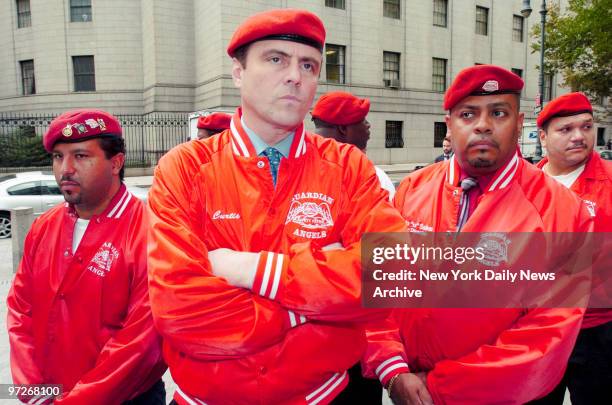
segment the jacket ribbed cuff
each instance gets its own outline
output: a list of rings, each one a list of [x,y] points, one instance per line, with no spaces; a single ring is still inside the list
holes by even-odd
[[[288,263],[288,259],[285,255],[278,253],[261,251],[258,263],[252,290],[253,292],[265,297],[273,300],[276,298],[281,287],[281,280],[283,272],[286,270]]]
[[[394,376],[401,373],[408,373],[409,369],[408,365],[401,355],[397,355],[388,359],[382,363],[376,368],[375,372],[381,383],[384,387],[386,387],[390,379]]]

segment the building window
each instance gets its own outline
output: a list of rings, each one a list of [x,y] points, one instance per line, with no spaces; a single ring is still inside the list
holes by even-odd
[[[383,54],[383,77],[384,85],[387,87],[399,88],[400,84],[400,53],[390,52],[385,51]]]
[[[92,21],[92,13],[91,0],[70,0],[70,4],[71,22],[87,22]]]
[[[434,125],[434,147],[443,147],[443,142],[446,136],[447,131],[447,127],[445,122],[435,122]]]
[[[325,6],[327,7],[341,9],[345,9],[345,1],[343,0],[325,0]]]
[[[522,78],[523,74],[523,70],[522,69],[512,68],[511,71],[515,74],[521,78]]]
[[[432,90],[440,92],[444,92],[446,89],[446,81],[447,59],[433,58],[432,75]]]
[[[386,121],[385,134],[385,148],[403,148],[404,145],[402,131],[403,121]]]
[[[476,28],[475,33],[481,35],[488,35],[488,8],[476,6]]]
[[[511,67],[511,71],[515,74],[521,78],[523,78],[523,71],[522,69],[512,68]],[[523,94],[521,90],[521,95]]]
[[[31,26],[31,22],[30,1],[28,0],[16,0],[17,12],[17,16],[18,28],[23,28]]]
[[[433,5],[433,25],[443,27],[447,27],[447,18],[448,0],[434,0]]]
[[[513,41],[518,42],[523,42],[524,19],[522,16],[520,16],[514,15],[513,18]]]
[[[384,17],[387,17],[396,19],[400,19],[400,0],[383,0],[383,13]]]
[[[340,45],[326,44],[325,48],[326,68],[326,82],[345,84],[345,47]]]
[[[544,73],[544,96],[543,101],[547,102],[552,100],[553,75]]]
[[[73,56],[74,85],[74,91],[78,92],[85,91],[96,91],[95,80],[94,56]]]
[[[605,138],[605,127],[600,127],[598,128],[597,129],[597,146],[604,146],[606,145]]]
[[[33,60],[25,60],[20,62],[21,71],[22,87],[22,94],[25,95],[36,94],[35,81],[34,68],[34,64]]]

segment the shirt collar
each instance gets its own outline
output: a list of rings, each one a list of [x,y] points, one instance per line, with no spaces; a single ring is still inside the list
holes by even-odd
[[[121,217],[133,196],[127,189],[124,183],[121,183],[120,187],[116,194],[112,198],[104,212],[98,215],[94,215],[91,219],[108,217],[117,219]],[[75,209],[74,204],[65,203],[65,207],[67,207],[70,213],[77,217],[78,217]]]
[[[479,181],[479,186],[485,192],[489,192],[507,187],[515,177],[517,171],[523,159],[519,159],[519,158],[516,152],[513,157],[491,177],[487,176],[483,179],[487,184],[481,186]],[[456,159],[456,155],[453,155],[449,161],[446,178],[449,183],[457,187],[460,183],[460,180],[466,177],[462,173],[461,169]]]
[[[242,114],[241,108],[238,108],[231,121],[230,126],[230,137],[232,149],[235,155],[247,158],[252,158],[258,155],[251,139],[243,127],[241,118]],[[285,140],[290,146],[289,151],[281,150],[282,154],[286,154],[286,158],[291,159],[295,159],[299,158],[305,154],[307,149],[306,134],[303,123],[301,123],[296,127],[292,136],[286,138]],[[273,146],[276,148],[284,147],[283,142]]]
[[[274,145],[269,145],[264,141],[252,130],[245,124],[243,117],[241,117],[241,123],[242,127],[249,138],[255,150],[257,155],[261,155],[268,147],[272,146],[280,152],[285,158],[289,156],[290,149],[295,135],[295,131],[293,131],[286,137],[281,141]]]

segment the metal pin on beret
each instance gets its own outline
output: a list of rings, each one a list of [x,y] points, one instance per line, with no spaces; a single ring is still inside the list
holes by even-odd
[[[109,113],[101,110],[89,109],[79,109],[65,112],[53,119],[49,127],[43,136],[43,145],[46,150],[51,153],[54,145],[58,142],[80,142],[94,138],[105,137],[122,137],[122,129],[119,120]]]
[[[481,96],[497,94],[520,94],[524,84],[523,80],[517,75],[501,67],[493,65],[476,65],[464,69],[457,75],[445,94],[443,108],[450,111],[458,102],[469,96]]]
[[[265,40],[285,40],[303,43],[314,47],[321,51],[323,50],[325,39],[325,29],[322,21],[314,14],[306,10],[292,9],[275,9],[256,14],[249,17],[237,28],[233,35],[227,48],[227,52],[230,57],[234,56],[237,49],[256,41]]]
[[[370,102],[368,98],[361,99],[350,93],[338,91],[339,92],[330,92],[321,96],[315,105],[312,112],[312,117],[319,119],[333,125],[349,125],[361,122],[368,114],[370,107]]]
[[[561,96],[548,103],[539,114],[536,121],[538,127],[541,128],[551,119],[557,117],[562,117],[576,115],[584,113],[588,113],[593,114],[592,106],[589,100],[583,93],[577,92],[573,92]]]
[[[232,118],[230,114],[217,112],[208,115],[199,117],[197,123],[197,128],[199,129],[222,130],[230,128],[231,117]]]

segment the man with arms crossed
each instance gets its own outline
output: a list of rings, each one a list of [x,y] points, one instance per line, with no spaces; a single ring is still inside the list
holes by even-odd
[[[305,132],[303,122],[315,96],[326,32],[319,17],[305,10],[270,10],[250,17],[237,28],[228,46],[234,83],[240,89],[241,106],[233,116],[230,129],[204,141],[184,143],[160,159],[149,199],[150,216],[149,263],[151,303],[156,324],[164,339],[164,354],[178,388],[173,399],[180,404],[326,404],[341,399],[348,380],[346,371],[359,360],[365,347],[364,323],[387,314],[361,308],[360,239],[364,232],[403,231],[404,223],[378,184],[373,164],[357,148]]]
[[[585,206],[572,194],[517,155],[517,142],[524,120],[518,108],[523,81],[510,71],[494,65],[480,65],[464,69],[457,76],[445,94],[444,109],[448,111],[446,122],[454,153],[450,160],[427,167],[408,176],[399,187],[394,202],[408,223],[412,232],[586,232],[592,229],[592,221]],[[580,327],[584,309],[527,309],[519,308],[497,309],[435,309],[394,310],[395,325],[370,330],[368,334],[369,345],[365,358],[366,374],[378,376],[396,404],[488,404],[492,403],[521,404],[545,395],[558,384]]]
[[[125,149],[120,122],[113,116],[101,110],[76,110],[63,113],[52,121],[43,138],[44,148],[52,154],[54,175],[66,202],[51,209],[35,220],[25,240],[24,253],[7,300],[12,377],[15,384],[62,384],[64,394],[58,398],[21,398],[29,403],[44,404],[165,404],[165,391],[161,378],[166,368],[162,360],[161,339],[154,329],[149,303],[147,282],[145,205],[127,190],[123,182]]]

